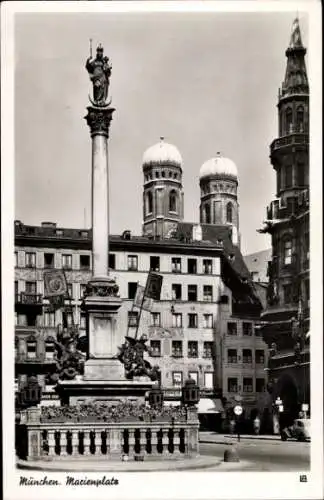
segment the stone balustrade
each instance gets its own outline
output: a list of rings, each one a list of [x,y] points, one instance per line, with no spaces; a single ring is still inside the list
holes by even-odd
[[[153,421],[138,421],[130,417],[121,422],[88,421],[78,422],[41,421],[41,408],[30,408],[23,412],[20,424],[17,426],[16,435],[17,454],[19,458],[27,460],[55,460],[70,459],[97,460],[95,459],[118,460],[124,459],[133,460],[139,456],[144,460],[162,458],[175,459],[181,456],[190,457],[198,455],[198,431],[199,425],[196,410],[189,407],[186,411],[186,417],[180,421],[164,418],[157,418]]]

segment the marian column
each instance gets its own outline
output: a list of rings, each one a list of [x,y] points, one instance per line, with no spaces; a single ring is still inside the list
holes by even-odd
[[[85,118],[90,129],[92,144],[92,263],[93,275],[86,288],[83,306],[87,313],[88,357],[85,366],[84,378],[90,380],[103,380],[119,378],[123,376],[123,368],[120,362],[114,358],[118,352],[118,347],[121,343],[117,331],[117,312],[121,305],[121,300],[118,295],[118,287],[113,279],[109,277],[109,217],[108,146],[109,128],[114,110],[107,101],[111,67],[108,57],[103,56],[103,48],[99,45],[95,59],[87,58],[86,67],[93,85],[93,98],[89,98],[92,105],[87,107],[88,113]]]

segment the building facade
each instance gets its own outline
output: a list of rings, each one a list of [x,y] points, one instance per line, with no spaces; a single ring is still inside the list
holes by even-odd
[[[310,304],[309,283],[309,88],[305,62],[306,48],[303,46],[298,18],[294,22],[289,46],[286,51],[287,63],[285,77],[279,92],[278,107],[279,134],[270,147],[270,158],[277,177],[277,191],[276,198],[267,209],[267,220],[262,231],[270,233],[272,240],[272,259],[269,263],[268,271],[269,281],[266,310],[262,313],[262,335],[270,350],[269,370],[270,388],[274,400],[278,396],[283,400],[284,416],[288,423],[297,416],[303,404],[310,404],[309,383],[309,308]]]
[[[181,180],[181,156],[175,147],[162,141],[145,152],[143,160],[144,185],[143,190],[144,209],[143,236],[133,236],[130,231],[110,237],[109,269],[119,288],[122,304],[118,314],[118,329],[121,346],[125,336],[148,335],[150,351],[148,358],[151,364],[160,366],[166,399],[179,400],[182,385],[189,376],[197,382],[204,396],[213,396],[230,405],[236,395],[241,394],[247,416],[258,409],[260,398],[266,390],[267,347],[255,326],[259,320],[262,307],[238,245],[238,233],[237,170],[232,161],[219,157],[206,177],[206,164],[200,169],[200,186],[222,183],[222,175],[224,186],[215,189],[215,204],[223,192],[226,199],[215,212],[218,216],[205,224],[206,209],[201,210],[201,224],[183,222],[183,194]],[[16,375],[18,387],[26,383],[28,376],[35,374],[48,395],[55,382],[56,359],[55,342],[58,333],[67,328],[75,328],[79,331],[81,347],[86,351],[86,318],[81,308],[83,291],[92,274],[91,230],[59,228],[53,223],[46,222],[39,226],[31,226],[15,221],[15,253]],[[63,307],[54,311],[44,296],[44,271],[50,269],[64,269],[70,292]],[[150,312],[133,306],[137,284],[144,285],[150,269],[164,276],[160,300],[155,302]],[[201,195],[204,206],[206,196],[204,187]],[[219,412],[227,410],[220,403]]]

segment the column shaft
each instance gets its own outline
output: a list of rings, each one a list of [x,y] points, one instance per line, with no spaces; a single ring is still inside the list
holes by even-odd
[[[92,225],[93,237],[92,245],[93,267],[93,277],[103,277],[108,276],[108,263],[109,241],[109,217],[108,186],[108,155],[107,138],[103,135],[95,135],[92,138]]]

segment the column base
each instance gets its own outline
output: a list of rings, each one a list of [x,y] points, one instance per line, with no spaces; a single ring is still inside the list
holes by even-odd
[[[92,358],[94,359],[89,359],[85,362],[84,371],[84,381],[99,380],[105,381],[112,380],[125,380],[124,367],[119,360],[115,359],[104,359]]]

